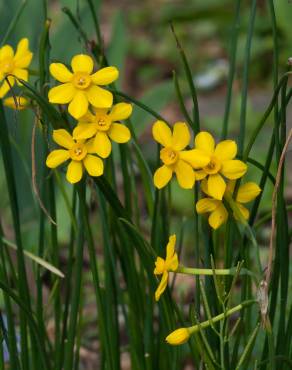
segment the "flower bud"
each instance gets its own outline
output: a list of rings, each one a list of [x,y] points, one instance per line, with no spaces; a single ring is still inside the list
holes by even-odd
[[[174,345],[179,345],[184,343],[187,342],[190,336],[189,330],[186,328],[180,328],[170,333],[166,338],[166,340],[169,344]]]

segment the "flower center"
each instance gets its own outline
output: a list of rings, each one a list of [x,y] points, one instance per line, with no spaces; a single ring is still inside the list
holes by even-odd
[[[87,151],[85,145],[81,143],[77,143],[72,146],[72,147],[69,151],[69,152],[71,159],[78,161],[79,161],[83,160],[86,156],[87,155]]]
[[[91,83],[91,79],[89,74],[84,72],[78,72],[74,74],[73,79],[73,85],[78,89],[86,89]]]
[[[160,152],[160,158],[165,165],[170,165],[175,163],[178,159],[178,153],[171,148],[167,147],[165,148],[163,148]]]
[[[7,58],[3,60],[0,64],[0,71],[3,73],[7,74],[12,72],[14,68],[14,63],[12,58]]]
[[[221,164],[219,160],[215,157],[212,157],[208,165],[203,168],[204,171],[208,174],[215,174],[219,172],[221,168]]]
[[[105,131],[109,130],[110,127],[112,122],[108,115],[97,115],[96,118],[96,122],[99,131]]]

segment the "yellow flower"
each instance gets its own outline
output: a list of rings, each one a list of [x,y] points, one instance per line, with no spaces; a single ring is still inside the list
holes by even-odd
[[[176,252],[175,251],[176,235],[172,235],[169,237],[169,241],[166,248],[167,250],[166,255],[166,259],[160,258],[162,257],[157,257],[155,264],[154,274],[157,275],[161,275],[162,273],[162,278],[158,287],[155,293],[155,300],[158,301],[162,293],[163,293],[167,286],[168,278],[168,272],[171,271],[176,271],[178,267],[178,257]]]
[[[199,214],[206,213],[210,213],[208,220],[209,223],[212,228],[215,229],[219,228],[223,223],[225,223],[228,217],[228,212],[221,200],[214,199],[210,198],[203,198],[196,203],[196,209]],[[252,182],[248,182],[241,185],[238,190],[235,202],[237,208],[245,220],[248,220],[249,216],[249,210],[242,205],[251,201],[257,197],[260,194],[261,190],[258,185]],[[228,191],[232,195],[235,185],[235,181],[230,181],[227,185],[225,192],[225,195]],[[211,195],[208,192],[209,188],[206,180],[203,180],[201,184],[202,189],[207,195]],[[233,215],[237,220],[238,218],[233,211]]]
[[[154,175],[154,184],[159,189],[167,185],[167,184],[171,179],[174,171],[175,172],[179,185],[183,188],[188,189],[193,188],[195,181],[195,174],[192,167],[202,167],[208,164],[209,160],[209,156],[202,153],[196,149],[188,150],[183,150],[190,143],[190,132],[185,122],[179,122],[175,123],[173,129],[173,133],[164,121],[156,121],[152,128],[152,132],[154,139],[164,147],[160,152],[160,157],[163,163],[161,167],[157,169]]]
[[[94,145],[96,153],[102,158],[106,158],[110,155],[112,147],[110,139],[115,142],[120,143],[124,143],[130,140],[131,136],[130,130],[125,126],[115,121],[125,120],[132,114],[132,105],[125,103],[118,103],[112,107],[111,111],[108,113],[108,109],[94,108],[94,114],[89,112],[81,118],[77,126],[73,132],[73,137],[78,140],[90,138],[94,136]]]
[[[69,113],[75,118],[78,119],[86,114],[89,103],[97,108],[108,108],[112,106],[113,98],[112,93],[96,85],[108,85],[117,79],[119,74],[118,69],[112,66],[103,68],[92,74],[94,65],[92,58],[87,55],[80,54],[73,57],[71,61],[71,65],[73,72],[69,71],[65,65],[61,63],[52,63],[50,66],[50,73],[56,80],[62,83],[61,85],[54,87],[49,91],[48,98],[51,103],[65,104],[70,103],[68,109]]]
[[[46,165],[50,168],[55,168],[67,160],[71,159],[67,169],[66,177],[69,182],[73,184],[79,182],[82,178],[84,166],[90,176],[101,176],[103,173],[103,163],[101,159],[91,154],[95,152],[92,141],[85,142],[85,140],[76,141],[66,130],[63,129],[53,130],[53,138],[56,143],[67,150],[61,149],[54,150],[47,156]]]
[[[26,98],[19,96],[14,96],[16,97],[11,97],[5,98],[3,102],[5,106],[15,110],[23,110],[27,108],[29,104],[29,102]]]
[[[15,82],[15,77],[27,81],[28,79],[28,73],[27,69],[31,62],[33,55],[33,53],[29,51],[29,42],[27,38],[22,38],[17,46],[15,55],[13,48],[9,45],[5,45],[0,48],[0,82],[5,81],[1,84],[0,91],[0,99],[8,92]],[[9,84],[5,79],[6,76],[9,82]],[[18,84],[21,85],[21,83],[17,81]]]
[[[189,328],[180,328],[170,333],[166,338],[166,342],[168,342],[168,344],[175,345],[180,345],[188,341],[189,337],[190,337],[190,333],[188,329]]]
[[[209,160],[207,164],[203,168],[196,172],[196,179],[202,179],[208,176],[208,194],[214,198],[220,200],[222,200],[226,188],[226,184],[222,175],[228,179],[232,180],[237,179],[243,176],[247,170],[247,166],[244,162],[234,159],[237,153],[237,146],[234,140],[225,140],[219,143],[215,147],[215,142],[211,134],[207,132],[201,132],[195,136],[195,148],[202,154],[200,155],[208,156]]]

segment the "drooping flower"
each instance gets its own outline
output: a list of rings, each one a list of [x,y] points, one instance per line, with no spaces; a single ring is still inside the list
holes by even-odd
[[[20,86],[21,84],[16,78],[26,81],[28,80],[28,68],[32,60],[33,54],[29,49],[29,42],[27,38],[22,38],[19,42],[17,46],[15,55],[13,48],[9,45],[5,45],[0,48],[0,81],[1,85],[0,90],[0,98],[3,98],[5,95],[15,83],[15,79]],[[8,82],[4,79],[7,78]]]
[[[200,168],[206,166],[209,161],[209,156],[196,149],[188,150],[184,150],[190,142],[190,132],[185,122],[179,122],[175,123],[173,129],[173,133],[164,121],[156,121],[152,128],[152,132],[154,139],[164,147],[160,152],[160,158],[164,164],[161,167],[157,169],[154,175],[154,183],[156,187],[160,189],[167,185],[171,179],[174,171],[175,172],[179,185],[183,188],[188,189],[193,188],[195,181],[195,174],[192,167]]]
[[[167,343],[171,345],[180,345],[188,341],[188,340],[190,336],[190,332],[189,332],[188,328],[181,328],[177,329],[168,335],[165,340],[166,340]]]
[[[67,169],[66,177],[69,182],[73,184],[79,182],[81,179],[85,168],[89,175],[94,177],[101,176],[104,168],[102,160],[96,156],[91,154],[95,152],[92,141],[79,140],[77,141],[64,129],[53,130],[53,138],[56,143],[66,149],[57,149],[52,151],[47,157],[46,164],[49,168],[55,168],[69,159],[71,159]]]
[[[198,201],[196,205],[196,209],[199,214],[206,213],[210,213],[208,220],[209,223],[212,228],[215,229],[219,228],[228,218],[228,212],[222,201],[220,200],[207,197],[202,199]],[[243,219],[248,220],[249,216],[249,210],[242,205],[249,202],[254,199],[260,194],[261,190],[258,185],[252,182],[247,182],[239,187],[236,197],[235,204]],[[232,195],[235,185],[235,181],[229,181],[226,188],[225,193]],[[201,184],[201,189],[208,195],[210,195],[208,191],[209,190],[208,185],[206,180],[203,180]],[[233,212],[234,218],[238,220],[238,216]]]
[[[24,97],[18,96],[14,96],[16,97],[9,97],[4,99],[3,104],[8,107],[15,110],[23,110],[27,108],[29,104],[29,100]]]
[[[168,272],[171,271],[175,272],[177,269],[179,264],[178,263],[178,257],[176,252],[175,251],[176,235],[172,235],[169,237],[169,241],[166,247],[166,259],[160,258],[162,257],[157,257],[155,264],[154,274],[157,275],[162,275],[162,277],[159,285],[155,293],[155,300],[158,301],[162,293],[163,293],[167,286],[168,280]]]
[[[222,175],[226,178],[232,180],[237,179],[243,176],[247,170],[247,166],[244,162],[235,159],[237,152],[237,146],[235,141],[231,140],[225,140],[219,143],[215,147],[215,143],[214,139],[210,133],[202,131],[195,136],[195,147],[201,155],[208,156],[209,160],[207,164],[200,169],[198,166],[193,168],[199,169],[196,173],[196,178],[199,179],[207,178],[208,194],[214,198],[220,200],[222,200],[226,187],[226,183]]]
[[[112,147],[110,139],[115,142],[120,143],[125,143],[130,140],[131,136],[130,130],[124,125],[117,122],[128,118],[132,113],[132,105],[125,103],[118,103],[112,107],[110,113],[107,109],[93,108],[94,114],[90,112],[83,116],[80,120],[73,132],[73,137],[78,140],[90,138],[94,136],[94,145],[96,153],[102,158],[106,158],[110,155]]]
[[[113,97],[112,93],[98,86],[99,85],[103,86],[111,83],[118,78],[119,73],[116,67],[111,66],[103,68],[94,73],[93,73],[94,64],[92,58],[87,55],[81,54],[73,57],[71,61],[71,67],[73,72],[69,71],[67,67],[61,63],[52,63],[50,66],[50,72],[53,77],[62,84],[50,89],[48,96],[50,103],[69,104],[68,111],[74,118],[78,119],[86,114],[88,110],[89,103],[96,108],[108,108],[112,107]]]

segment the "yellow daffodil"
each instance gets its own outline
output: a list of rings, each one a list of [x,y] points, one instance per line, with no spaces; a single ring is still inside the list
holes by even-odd
[[[77,126],[73,132],[73,137],[78,140],[90,138],[94,136],[94,145],[96,153],[102,158],[106,158],[110,155],[112,147],[110,139],[115,142],[120,143],[124,143],[130,140],[131,136],[130,130],[125,126],[117,122],[128,118],[132,112],[132,105],[125,103],[118,103],[112,107],[111,111],[108,113],[108,109],[94,108],[94,114],[88,112],[85,116],[81,118]]]
[[[210,213],[208,220],[209,223],[212,228],[215,229],[219,228],[223,223],[225,223],[228,217],[228,212],[222,201],[217,199],[209,198],[203,198],[196,203],[196,209],[199,214],[206,213]],[[236,198],[235,203],[238,210],[242,214],[243,219],[248,220],[249,216],[249,210],[241,204],[248,203],[254,199],[260,194],[261,190],[258,185],[252,182],[247,182],[239,187]],[[235,181],[230,181],[227,185],[225,192],[225,195],[228,191],[232,195],[235,185]],[[208,195],[210,195],[208,185],[206,180],[203,180],[201,184],[202,190]],[[233,216],[238,219],[237,215],[233,211]]]
[[[189,328],[179,328],[168,335],[165,340],[166,340],[167,343],[171,345],[180,345],[188,341],[189,337],[190,337],[190,333],[188,329]]]
[[[219,143],[215,147],[215,141],[211,134],[207,132],[201,132],[195,136],[195,147],[200,154],[201,155],[208,156],[209,160],[208,163],[196,172],[196,179],[202,179],[208,177],[208,194],[214,198],[220,200],[222,200],[226,188],[226,184],[222,175],[228,179],[232,180],[237,179],[243,176],[247,169],[247,165],[243,162],[235,159],[237,152],[237,146],[234,140],[225,140]],[[198,168],[199,166],[193,168]]]
[[[169,237],[169,241],[166,248],[167,252],[166,253],[166,259],[160,258],[162,257],[157,257],[155,264],[154,274],[157,275],[162,275],[162,278],[158,287],[155,293],[155,300],[158,301],[162,293],[163,293],[167,286],[168,278],[168,272],[171,271],[176,271],[178,267],[178,257],[176,252],[175,251],[176,235],[172,235]]]
[[[152,131],[154,139],[164,147],[160,152],[160,158],[164,164],[161,167],[157,169],[154,175],[154,184],[159,189],[167,185],[167,184],[171,179],[174,171],[175,172],[179,185],[183,188],[188,189],[193,188],[195,181],[195,174],[192,167],[200,168],[206,166],[209,161],[209,156],[196,149],[188,150],[184,150],[190,142],[190,132],[185,122],[179,122],[175,123],[173,129],[173,134],[166,123],[162,121],[156,121],[153,126]]]
[[[17,46],[15,55],[13,48],[9,45],[5,45],[0,48],[0,83],[3,81],[0,88],[0,98],[2,98],[10,89],[14,84],[15,82],[15,77],[27,81],[28,79],[28,73],[27,69],[31,62],[33,55],[33,53],[29,51],[29,42],[27,38],[22,38]],[[4,80],[7,77],[8,82]],[[20,82],[16,82],[20,85]]]
[[[94,177],[103,175],[103,163],[101,159],[91,154],[95,152],[92,141],[85,142],[85,140],[76,141],[66,130],[63,129],[53,130],[53,138],[56,143],[66,149],[60,149],[54,150],[47,156],[46,165],[50,168],[55,168],[67,160],[71,159],[67,169],[66,177],[69,182],[73,184],[79,182],[83,175],[84,167],[89,175]]]
[[[26,98],[19,96],[14,96],[16,97],[11,97],[5,98],[3,102],[5,106],[15,110],[23,110],[27,108],[29,104],[29,102]]]
[[[65,104],[69,103],[68,111],[74,118],[78,119],[86,114],[88,110],[89,103],[96,108],[108,108],[112,107],[113,97],[112,93],[98,86],[99,85],[103,86],[111,83],[117,79],[119,74],[118,69],[112,66],[103,68],[94,73],[93,73],[94,64],[92,58],[87,55],[81,54],[73,57],[71,61],[71,67],[73,72],[69,71],[67,67],[61,63],[52,63],[50,66],[50,72],[53,77],[62,84],[51,89],[50,89],[48,97],[51,103]]]

